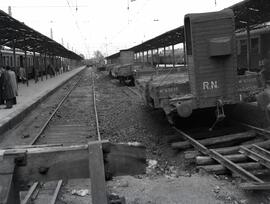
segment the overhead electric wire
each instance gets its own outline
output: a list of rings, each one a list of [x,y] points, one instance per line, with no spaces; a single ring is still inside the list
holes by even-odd
[[[90,56],[89,46],[88,48],[85,38],[86,39],[82,33],[82,32],[79,25],[77,20],[75,16],[72,11],[71,6],[69,2],[69,0],[66,0],[67,3],[73,17],[75,22],[75,24],[77,28],[79,33],[80,33],[81,37],[82,38],[84,43],[83,43],[90,58],[91,54]]]

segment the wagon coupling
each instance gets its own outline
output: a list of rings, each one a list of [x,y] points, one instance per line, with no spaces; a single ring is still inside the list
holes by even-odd
[[[216,119],[212,126],[211,127],[210,129],[209,127],[209,131],[212,131],[216,124],[221,121],[226,117],[224,113],[224,109],[223,106],[224,104],[222,100],[220,99],[218,99],[216,105]]]

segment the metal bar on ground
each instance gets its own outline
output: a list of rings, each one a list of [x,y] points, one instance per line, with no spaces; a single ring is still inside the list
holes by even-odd
[[[62,182],[64,181],[60,180],[59,180],[57,184],[57,186],[54,192],[53,197],[50,203],[51,204],[55,204],[58,196],[59,194],[60,188],[61,190]]]
[[[268,158],[266,159],[270,159],[270,151],[267,150],[255,144],[254,143],[251,147],[252,150],[266,157]]]
[[[257,127],[256,127],[252,125],[240,122],[234,121],[237,123],[243,126],[254,130],[258,132],[258,134],[260,134],[268,138],[269,140],[270,138],[270,130],[264,129]]]
[[[38,133],[35,137],[31,142],[30,144],[32,145],[35,144],[35,143],[38,139],[40,136],[44,131],[48,125],[52,118],[61,106],[66,99],[70,94],[74,88],[78,85],[82,77],[83,76],[81,76],[78,81],[74,84],[68,92],[62,99],[56,108],[45,123]]]
[[[39,184],[39,182],[35,182],[35,184],[34,182],[28,191],[25,197],[21,203],[22,204],[30,204],[32,197],[33,194]]]
[[[259,154],[245,147],[241,147],[239,151],[241,153],[256,161],[262,165],[268,168],[270,168],[270,160]]]
[[[95,80],[93,76],[93,73],[91,73],[92,81],[92,87],[93,99],[94,109],[95,115],[96,129],[98,137],[98,140],[101,141],[101,138],[99,128],[99,123],[96,104],[95,88]]]
[[[198,142],[182,131],[174,127],[175,130],[179,133],[187,140],[196,148],[200,151],[205,154],[207,154],[221,164],[232,171],[237,174],[242,178],[248,181],[258,182],[260,183],[264,183],[264,181],[263,181],[247,171],[238,165],[224,157],[224,156],[214,150],[209,149],[207,148],[203,145]]]

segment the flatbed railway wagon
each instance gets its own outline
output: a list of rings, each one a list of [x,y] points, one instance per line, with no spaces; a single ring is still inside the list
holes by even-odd
[[[120,51],[116,56],[114,60],[113,59],[114,64],[110,65],[107,66],[107,69],[112,77],[117,78],[120,82],[121,83],[130,83],[134,84],[133,69],[134,71],[134,52],[129,50],[120,50]]]
[[[139,89],[146,103],[154,108],[162,108],[170,120],[172,115],[176,114],[183,118],[190,117],[196,110],[212,108],[216,113],[217,119],[225,118],[224,107],[232,106],[239,103],[247,98],[250,98],[263,90],[263,85],[260,74],[251,72],[238,75],[237,68],[237,58],[235,38],[235,32],[234,15],[232,10],[222,10],[224,11],[196,14],[187,14],[184,19],[186,54],[187,63],[186,66],[172,71],[170,70],[157,74],[155,70],[153,74],[141,75],[136,80],[136,85]]]

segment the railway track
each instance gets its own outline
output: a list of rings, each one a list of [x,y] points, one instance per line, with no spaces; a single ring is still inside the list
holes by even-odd
[[[180,150],[186,150],[193,146],[196,149],[193,151],[185,151],[185,159],[193,160],[196,164],[198,169],[203,169],[208,172],[220,175],[231,173],[235,177],[239,177],[241,181],[238,185],[241,188],[247,190],[268,190],[270,187],[268,178],[270,165],[270,138],[269,140],[270,133],[269,131],[242,123],[241,126],[246,128],[240,132],[211,137],[201,138],[197,139],[196,135],[187,133],[187,132],[175,127],[174,128],[177,133],[187,141],[176,142],[172,143],[172,148]]]
[[[96,98],[94,82],[95,80],[93,71],[89,69],[82,73],[78,80],[70,88],[49,117],[33,140],[29,144],[29,146],[61,146],[79,144],[85,144],[90,141],[101,140],[100,134],[96,104]],[[22,204],[33,203],[46,203],[55,204],[63,183],[63,180],[48,182],[44,183],[34,182],[23,199]]]

